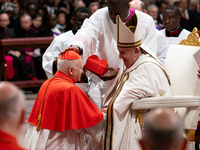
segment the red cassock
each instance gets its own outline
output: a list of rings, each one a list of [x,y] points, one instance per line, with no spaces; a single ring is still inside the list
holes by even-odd
[[[17,144],[17,142],[16,138],[11,135],[6,133],[2,131],[0,131],[0,149],[3,150],[26,150],[22,148]]]
[[[53,78],[54,79],[49,79],[45,81],[41,87],[37,97],[30,115],[28,121],[31,124],[37,126],[38,121],[38,117],[40,110],[42,115],[40,128],[58,131],[62,131],[70,129],[81,129],[90,127],[95,125],[99,123],[103,118],[102,112],[98,110],[96,106],[79,87],[75,85],[73,80],[66,75],[61,72],[57,71]],[[41,108],[41,103],[43,98],[44,95],[44,100]],[[45,92],[46,86],[47,87],[46,94]]]

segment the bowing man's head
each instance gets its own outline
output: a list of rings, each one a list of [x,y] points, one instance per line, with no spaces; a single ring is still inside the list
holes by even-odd
[[[80,81],[81,76],[83,72],[83,67],[82,60],[79,54],[71,50],[67,50],[61,53],[57,63],[58,71],[62,72],[63,73],[70,77],[74,82],[76,82]]]

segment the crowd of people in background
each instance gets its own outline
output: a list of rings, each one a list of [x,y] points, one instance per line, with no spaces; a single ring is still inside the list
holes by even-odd
[[[38,0],[40,1],[34,0],[25,1],[23,0],[2,0],[0,3],[0,13],[1,11],[0,20],[0,39],[17,38],[42,37],[55,37],[61,34],[71,30],[74,26],[73,14],[76,9],[80,7],[85,7],[89,8],[91,12],[94,12],[102,6],[106,6],[106,2],[102,1],[101,3],[98,1],[84,1],[76,0],[72,1],[64,0]],[[8,80],[33,80],[44,79],[45,75],[44,71],[42,69],[42,56],[45,50],[46,49],[34,49],[26,48],[24,49],[7,50],[5,59],[7,64],[7,76]],[[79,24],[82,24],[82,20],[79,20]]]
[[[38,33],[37,34],[33,36],[39,37],[52,36],[56,36],[72,29],[73,25],[72,17],[75,10],[79,7],[88,7],[93,14],[97,9],[101,7],[105,7],[106,5],[106,1],[102,1],[94,0],[90,1],[86,0],[27,0],[29,1],[21,0],[1,0],[0,3],[0,7],[1,13],[8,13],[10,22],[8,26],[9,28],[13,28],[16,32],[21,31],[19,30],[20,26],[20,18],[25,14],[26,14],[30,15],[31,25],[30,29]],[[21,36],[21,34],[15,34],[19,36],[16,37]],[[31,37],[31,35],[28,36]]]
[[[92,14],[98,9],[102,8],[107,6],[107,0],[0,0],[0,13],[1,11],[0,20],[0,39],[13,38],[40,37],[55,37],[72,29],[74,25],[73,14],[76,9],[80,7],[88,7]],[[158,30],[162,30],[166,27],[163,23],[163,13],[165,8],[169,5],[174,5],[180,7],[182,18],[181,16],[180,26],[185,29],[191,32],[194,27],[197,27],[199,35],[200,33],[200,2],[197,0],[142,0],[142,10],[150,15],[153,19]],[[13,73],[10,72],[8,76],[8,80],[32,80],[43,79],[45,75],[41,67],[41,59],[43,54],[45,50],[37,49],[33,49],[28,48],[20,50],[8,50],[6,54],[6,61],[9,65],[9,60],[13,58]],[[135,1],[141,1],[139,0],[132,0],[133,4],[136,5]]]

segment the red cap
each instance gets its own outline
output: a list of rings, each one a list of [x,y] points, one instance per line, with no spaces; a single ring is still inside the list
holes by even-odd
[[[79,59],[82,57],[77,53],[76,52],[69,49],[66,49],[63,53],[62,51],[59,55],[61,56],[58,58],[63,59],[74,60]]]
[[[108,63],[107,65],[107,60],[103,59],[104,60],[99,60],[98,56],[97,55],[93,55],[91,56],[87,59],[85,67],[92,72],[97,75],[100,76],[104,75],[107,71]]]

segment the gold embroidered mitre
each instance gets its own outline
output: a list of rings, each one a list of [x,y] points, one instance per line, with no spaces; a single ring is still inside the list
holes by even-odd
[[[132,47],[136,47],[141,45],[142,43],[138,27],[137,25],[138,21],[136,14],[134,13],[132,17],[124,24],[118,14],[117,19],[117,46],[120,47],[125,48]]]

